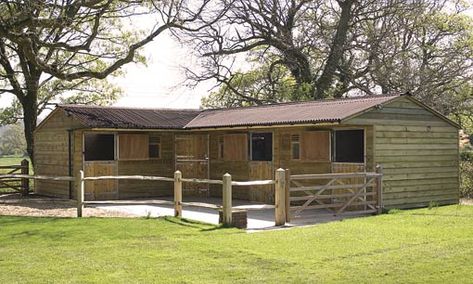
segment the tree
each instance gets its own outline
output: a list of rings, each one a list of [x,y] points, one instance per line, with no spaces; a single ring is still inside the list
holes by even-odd
[[[11,155],[22,156],[26,154],[26,142],[23,133],[23,127],[20,123],[10,125],[4,127],[6,128],[2,131],[2,135],[0,137],[0,155]]]
[[[409,91],[421,100],[447,114],[458,109],[461,103],[463,112],[471,105],[471,92],[466,91],[473,78],[473,20],[462,12],[469,7],[464,1],[450,0],[443,1],[425,0],[344,1],[328,0],[306,1],[300,0],[256,1],[242,0],[228,1],[221,0],[221,9],[227,8],[225,15],[221,20],[201,31],[189,35],[201,60],[202,70],[188,70],[189,79],[194,83],[209,79],[216,80],[220,89],[204,101],[207,105],[220,93],[232,93],[227,102],[237,102],[236,97],[240,98],[240,104],[262,104],[270,101],[261,99],[258,89],[273,90],[272,85],[278,85],[278,80],[289,82],[291,77],[298,95],[294,97],[278,94],[269,95],[277,101],[339,97],[349,94],[364,94],[373,95]],[[238,76],[256,74],[266,74],[265,80],[261,76],[257,84],[241,86]],[[281,69],[287,73],[281,76]],[[271,70],[277,70],[276,76]]]
[[[283,66],[294,79],[298,89],[305,90],[306,96],[315,99],[330,96],[330,92],[335,79],[338,65],[344,53],[351,26],[355,15],[360,14],[376,1],[362,1],[363,5],[354,0],[339,0],[335,1],[313,0],[281,0],[277,1],[269,0],[237,0],[231,1],[221,0],[218,7],[226,13],[220,20],[197,33],[193,33],[189,35],[197,53],[202,59],[203,73],[188,71],[190,79],[198,82],[210,79],[216,79],[218,83],[227,86],[233,76],[229,70],[233,69],[235,60],[243,60],[243,56],[258,57],[260,62],[269,62],[268,81],[271,81],[272,70],[277,70],[277,66]]]
[[[210,0],[202,0],[198,5],[189,3],[185,0],[154,1],[136,0],[83,0],[57,1],[39,0],[35,1],[9,0],[0,2],[0,92],[13,94],[16,99],[13,106],[4,110],[3,116],[14,120],[21,116],[24,122],[24,131],[29,156],[33,159],[33,132],[36,126],[38,114],[45,109],[48,103],[59,95],[69,91],[75,91],[72,100],[77,101],[103,100],[102,91],[107,90],[109,100],[114,100],[118,91],[105,82],[97,81],[118,73],[122,66],[131,62],[143,61],[138,50],[167,30],[176,29],[190,30],[187,25],[196,20],[205,9]],[[156,17],[156,24],[147,30],[134,30],[133,21],[138,21],[143,17]],[[194,32],[200,27],[193,26]]]

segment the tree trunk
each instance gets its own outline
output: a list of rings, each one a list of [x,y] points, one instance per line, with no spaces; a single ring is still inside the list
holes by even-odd
[[[321,99],[327,97],[327,92],[331,87],[333,83],[334,78],[337,67],[343,55],[344,47],[346,43],[349,26],[350,22],[352,18],[352,7],[355,1],[356,0],[347,0],[343,1],[336,1],[339,3],[341,10],[340,17],[335,35],[332,43],[330,52],[322,74],[317,81],[316,87],[316,91],[314,94],[314,99]]]
[[[30,158],[32,163],[34,163],[34,156],[33,158],[34,150],[34,137],[33,133],[36,127],[37,119],[37,90],[33,91],[28,91],[28,93],[22,101],[21,104],[22,104],[24,119],[24,131],[27,147],[27,152]]]

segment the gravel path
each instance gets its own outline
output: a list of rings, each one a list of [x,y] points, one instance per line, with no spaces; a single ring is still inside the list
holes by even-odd
[[[18,194],[0,194],[0,215],[23,216],[52,217],[76,217],[77,211],[74,201],[62,199],[42,197],[41,196],[31,195],[27,197],[24,197]],[[137,217],[137,215],[128,213],[124,210],[107,210],[96,208],[85,208],[83,212],[83,217]],[[463,199],[459,202],[464,205],[473,205],[473,199]]]
[[[53,217],[76,217],[77,211],[74,201],[52,198],[48,198],[31,195],[30,197],[23,197],[17,194],[5,194],[0,196],[0,215],[21,216]],[[126,213],[94,208],[85,208],[83,211],[83,217],[136,217],[135,215],[131,215]]]

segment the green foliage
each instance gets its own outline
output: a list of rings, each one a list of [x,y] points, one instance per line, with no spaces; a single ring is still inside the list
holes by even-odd
[[[460,196],[462,197],[469,198],[473,198],[473,156],[472,152],[470,150],[468,156],[465,160],[463,154],[460,163]]]
[[[22,156],[26,155],[26,143],[23,132],[23,128],[22,124],[18,123],[13,125],[8,125],[0,137],[0,156]]]
[[[388,283],[465,283],[471,281],[471,265],[473,258],[471,238],[473,234],[473,206],[454,206],[439,207],[435,210],[423,209],[329,223],[309,227],[251,233],[172,218],[147,219],[139,218],[122,219],[112,218],[70,218],[0,217],[0,235],[1,283],[128,283],[359,283],[373,282]]]
[[[267,64],[260,68],[244,72],[237,72],[233,74],[230,80],[215,92],[210,93],[208,96],[202,98],[201,105],[205,108],[221,108],[243,106],[249,106],[263,104],[292,101],[301,101],[311,99],[311,93],[312,89],[311,85],[306,83],[298,84],[296,82],[287,69],[282,66],[273,67],[270,72],[270,68]],[[271,79],[267,75],[271,72]]]

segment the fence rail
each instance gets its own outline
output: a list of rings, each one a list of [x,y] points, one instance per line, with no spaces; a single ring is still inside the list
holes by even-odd
[[[275,221],[276,225],[282,225],[286,223],[285,212],[285,194],[284,190],[285,186],[285,177],[284,170],[280,169],[276,171],[276,180],[270,180],[238,181],[232,181],[230,173],[223,175],[222,180],[187,178],[182,178],[182,172],[176,171],[173,178],[154,176],[141,176],[137,175],[121,176],[105,176],[85,177],[83,171],[80,170],[77,203],[77,217],[82,217],[82,212],[85,205],[121,204],[134,205],[141,204],[170,205],[174,205],[174,215],[177,217],[182,217],[182,207],[186,206],[201,207],[222,210],[223,218],[223,223],[228,225],[232,224],[232,209],[238,209],[255,210],[275,208]],[[174,201],[168,201],[164,200],[150,202],[148,201],[120,201],[84,201],[85,191],[85,181],[94,181],[97,180],[145,180],[174,182]],[[275,199],[276,201],[274,206],[232,206],[232,186],[258,186],[261,185],[275,185]],[[222,206],[197,202],[182,202],[182,182],[190,183],[213,184],[222,185]]]
[[[0,173],[0,188],[2,191],[6,189],[13,190],[13,192],[18,192],[24,195],[28,195],[30,190],[29,179],[26,177],[29,176],[29,161],[25,159],[18,165],[12,165],[0,166],[0,170],[8,170],[5,172]]]
[[[341,214],[380,213],[382,206],[382,167],[377,165],[376,172],[360,173],[344,173],[310,174],[291,175],[289,170],[277,169],[273,180],[233,181],[230,174],[223,175],[222,180],[183,178],[181,171],[176,171],[172,177],[130,175],[124,176],[93,176],[85,177],[84,172],[80,171],[78,177],[64,176],[52,176],[20,174],[11,173],[7,174],[0,174],[0,183],[6,179],[12,179],[21,180],[22,184],[31,179],[36,180],[71,181],[76,183],[77,193],[77,217],[81,217],[84,206],[89,205],[118,204],[141,204],[174,205],[174,216],[182,217],[182,205],[222,210],[224,224],[232,224],[232,209],[239,209],[253,210],[274,208],[276,226],[283,225],[306,209],[335,209],[335,214]],[[84,201],[86,181],[95,181],[97,180],[143,180],[173,182],[174,190],[174,201],[161,200],[157,201],[129,200],[99,201]],[[255,206],[232,206],[232,186],[258,186],[260,185],[274,185],[275,195],[275,205]],[[222,206],[197,202],[182,202],[182,182],[191,183],[202,183],[222,185]],[[315,181],[313,180],[327,181],[323,184],[307,185],[307,181]],[[341,182],[345,179],[363,179],[363,182]],[[363,210],[355,210],[347,211],[347,207],[363,206]]]

